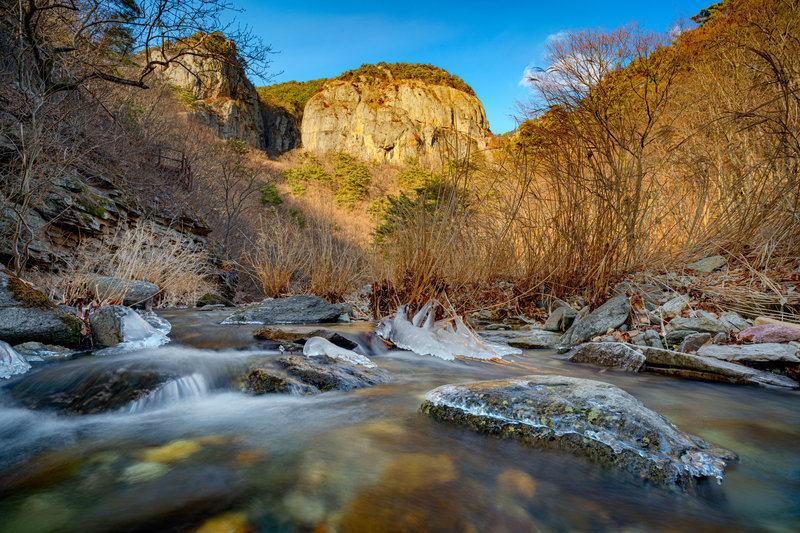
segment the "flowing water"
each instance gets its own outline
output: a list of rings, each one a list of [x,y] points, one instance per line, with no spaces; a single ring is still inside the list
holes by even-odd
[[[372,360],[392,373],[392,382],[368,389],[311,396],[273,395],[249,396],[235,390],[235,375],[254,357],[276,356],[253,341],[253,326],[220,326],[224,313],[181,310],[161,313],[174,324],[169,345],[129,353],[44,363],[0,386],[0,532],[72,531],[190,531],[205,525],[205,531],[642,531],[800,531],[800,393],[685,381],[652,375],[607,372],[554,359],[551,351],[531,351],[511,359],[514,365],[446,361],[398,351],[374,355]],[[697,496],[664,490],[560,452],[541,451],[435,422],[416,412],[426,392],[438,385],[535,373],[552,373],[603,380],[618,385],[682,428],[739,454],[719,488]],[[102,414],[68,415],[29,409],[14,389],[32,397],[60,387],[69,389],[104,372],[121,368],[143,368],[170,378],[143,397]],[[366,323],[333,328],[355,337],[370,327]]]

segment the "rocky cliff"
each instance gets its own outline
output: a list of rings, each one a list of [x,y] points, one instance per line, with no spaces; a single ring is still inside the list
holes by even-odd
[[[232,138],[243,141],[251,148],[266,150],[264,122],[261,116],[258,95],[254,86],[247,78],[244,70],[235,57],[235,50],[232,43],[226,41],[223,45],[231,47],[232,58],[226,60],[216,56],[188,55],[181,58],[181,64],[174,63],[162,69],[160,73],[165,82],[174,86],[183,100],[188,104],[188,112],[208,124],[217,131],[220,136],[226,139]]]
[[[463,82],[455,87],[419,79],[399,79],[386,67],[378,77],[372,74],[344,76],[328,82],[322,90],[310,98],[304,109],[301,131],[304,148],[313,152],[344,152],[365,160],[405,161],[409,156],[438,161],[441,153],[462,156],[468,149],[484,149],[489,135],[489,127],[482,104]]]

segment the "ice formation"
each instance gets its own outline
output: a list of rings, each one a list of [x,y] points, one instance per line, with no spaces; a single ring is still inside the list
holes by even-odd
[[[157,321],[150,317],[146,319],[130,308],[121,308],[124,314],[120,317],[121,323],[120,331],[122,336],[122,342],[114,346],[98,350],[94,355],[110,355],[157,347],[169,342],[167,335],[171,327],[168,322],[156,316]]]
[[[5,379],[17,374],[21,374],[26,372],[32,367],[22,355],[17,352],[6,342],[0,341],[0,379]]]
[[[364,356],[353,351],[340,347],[321,337],[311,337],[305,344],[303,350],[304,355],[309,357],[320,356],[324,355],[351,364],[372,368],[377,366],[371,360]]]
[[[454,311],[449,318],[435,320],[436,307],[442,305],[435,301],[429,301],[409,320],[407,316],[407,306],[400,306],[394,317],[384,318],[379,324],[376,330],[378,336],[400,348],[424,355],[429,355],[452,361],[456,356],[478,359],[488,359],[501,358],[506,355],[520,354],[521,350],[506,345],[491,343],[481,339]]]

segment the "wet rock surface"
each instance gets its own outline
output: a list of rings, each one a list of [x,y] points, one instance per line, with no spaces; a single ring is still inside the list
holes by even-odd
[[[469,427],[476,431],[515,439],[532,446],[567,450],[586,457],[604,466],[621,469],[660,485],[692,489],[699,480],[722,478],[728,462],[736,458],[732,452],[714,446],[695,436],[684,433],[663,417],[645,407],[640,401],[618,387],[598,381],[550,375],[533,375],[515,379],[443,386],[428,392],[420,411],[437,420]]]
[[[265,361],[253,367],[245,377],[243,390],[253,394],[278,393],[288,393],[311,394],[334,390],[348,391],[364,388],[389,381],[389,373],[385,370],[354,365],[325,356],[308,357],[304,355],[291,355],[280,357],[273,361]]]
[[[310,295],[296,295],[284,298],[268,299],[237,312],[230,316],[224,323],[233,324],[239,323],[246,324],[308,324],[328,322],[336,322],[341,314],[341,310],[336,306],[327,302],[318,296]]]
[[[603,342],[599,343],[588,343],[580,345],[572,350],[566,355],[566,359],[572,362],[579,363],[587,363],[635,373],[639,371],[645,364],[645,356],[640,352],[622,343],[612,343]]]
[[[41,370],[12,385],[9,390],[12,397],[20,404],[31,409],[55,410],[64,414],[94,414],[122,408],[148,394],[175,376],[149,368],[134,364],[105,365],[90,374],[83,372],[79,360],[51,366]]]
[[[572,325],[558,341],[558,345],[569,346],[585,342],[598,335],[604,334],[610,328],[614,329],[625,323],[631,311],[631,307],[626,294],[621,294],[609,300],[583,318],[578,315]]]

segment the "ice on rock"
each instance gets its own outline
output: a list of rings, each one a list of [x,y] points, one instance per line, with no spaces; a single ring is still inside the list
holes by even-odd
[[[6,342],[0,341],[0,379],[7,379],[14,375],[26,373],[32,367],[22,355],[17,352]]]
[[[122,342],[116,345],[96,351],[94,355],[110,355],[157,347],[170,342],[167,334],[171,328],[171,324],[152,313],[144,318],[131,308],[120,308],[124,311],[121,317],[120,331],[122,336]]]
[[[327,356],[350,364],[357,365],[369,368],[377,367],[371,360],[364,356],[353,351],[340,347],[321,337],[312,337],[306,341],[303,350],[304,355],[308,357],[321,356]]]
[[[446,360],[451,360],[458,356],[479,359],[501,358],[507,355],[521,354],[521,350],[506,345],[491,343],[481,339],[454,311],[449,318],[435,320],[436,309],[440,304],[434,301],[429,301],[409,320],[407,313],[407,306],[400,306],[394,317],[385,318],[381,321],[376,330],[377,335],[400,348],[424,355],[436,356]]]

